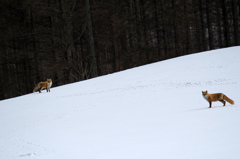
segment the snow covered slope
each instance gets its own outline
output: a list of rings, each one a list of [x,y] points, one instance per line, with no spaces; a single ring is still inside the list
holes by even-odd
[[[240,97],[240,47],[231,47],[172,59],[140,67],[85,81],[58,87],[52,88],[50,94],[43,90],[41,94],[34,93],[16,98],[0,101],[0,159],[7,159],[91,159],[204,159],[240,159],[240,152]],[[213,103],[213,108],[208,108],[209,104],[202,97],[202,90],[207,90],[211,93],[222,92],[235,101],[235,105],[222,106],[220,102]]]

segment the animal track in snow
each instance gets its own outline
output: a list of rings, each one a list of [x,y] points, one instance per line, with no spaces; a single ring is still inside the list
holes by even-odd
[[[37,154],[35,153],[27,153],[29,154],[25,154],[18,156],[21,157],[30,157],[37,156]]]

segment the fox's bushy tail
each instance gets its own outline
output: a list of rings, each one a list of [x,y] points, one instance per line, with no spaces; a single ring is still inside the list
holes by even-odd
[[[38,84],[37,84],[34,89],[33,92],[33,93],[39,90],[40,89],[40,85]]]
[[[224,99],[231,104],[234,104],[234,101],[226,96],[227,95],[224,95]]]

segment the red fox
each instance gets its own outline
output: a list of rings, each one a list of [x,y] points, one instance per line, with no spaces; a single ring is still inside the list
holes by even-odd
[[[47,92],[50,92],[50,88],[52,85],[52,79],[47,79],[47,81],[45,82],[39,82],[35,87],[33,91],[34,92],[39,91],[40,94],[41,92],[41,90],[45,88],[46,88]]]
[[[227,105],[226,104],[226,101],[230,103],[230,104],[234,104],[234,101],[232,100],[222,93],[210,94],[208,94],[208,91],[202,91],[202,94],[204,98],[208,101],[210,105],[209,108],[211,108],[212,104],[212,102],[217,101],[219,101],[223,103],[224,104],[223,106]]]

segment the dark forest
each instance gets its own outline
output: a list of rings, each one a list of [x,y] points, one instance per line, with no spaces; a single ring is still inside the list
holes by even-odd
[[[103,75],[171,58],[194,53],[204,51],[233,46],[240,45],[240,0],[147,0],[149,1],[141,0],[0,0],[0,72],[0,100],[31,93],[36,83],[44,81],[48,78],[52,78],[54,87]]]

